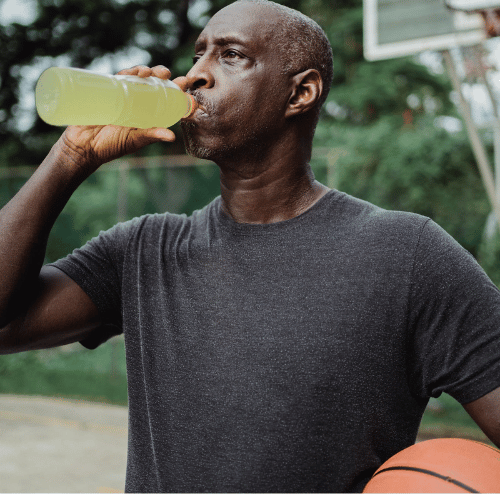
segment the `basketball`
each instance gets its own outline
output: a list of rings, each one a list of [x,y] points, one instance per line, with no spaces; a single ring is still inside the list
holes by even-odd
[[[488,445],[478,442],[465,439],[451,438],[441,438],[421,442],[406,448],[389,459],[376,471],[362,493],[500,493],[500,451]]]

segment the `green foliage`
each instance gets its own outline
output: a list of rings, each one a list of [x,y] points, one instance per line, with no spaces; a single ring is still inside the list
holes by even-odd
[[[32,351],[28,351],[12,355],[4,356],[0,356],[0,383],[4,383],[6,379],[18,371],[19,367],[22,367],[31,372],[38,371],[42,366],[42,365],[36,352]]]
[[[479,430],[475,422],[466,411],[460,403],[447,394],[443,393],[438,399],[431,399],[431,405],[426,411],[423,416],[421,424],[421,428],[428,430],[450,427],[450,423],[455,429],[461,429],[466,434],[468,434],[467,430],[479,433],[474,436],[475,439],[486,439]],[[438,405],[438,410],[433,410],[432,407]]]
[[[360,163],[351,162],[339,175],[339,188],[354,192],[359,192],[360,196],[377,205],[390,209],[414,212],[430,217],[450,233],[466,248],[475,254],[481,239],[482,231],[489,209],[480,177],[474,165],[472,154],[464,138],[458,135],[451,135],[443,130],[437,130],[428,124],[422,122],[420,127],[394,130],[380,122],[373,135],[368,134],[362,148],[358,147]]]

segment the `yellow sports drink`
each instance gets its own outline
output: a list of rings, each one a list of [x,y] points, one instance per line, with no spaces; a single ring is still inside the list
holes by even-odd
[[[196,107],[196,103],[191,95],[184,93],[174,82],[153,77],[143,78],[127,75],[105,75],[86,70],[71,68],[57,68],[53,67],[44,71],[37,82],[35,93],[37,111],[40,117],[49,124],[58,126],[63,125],[117,125],[136,128],[169,127],[193,112]]]

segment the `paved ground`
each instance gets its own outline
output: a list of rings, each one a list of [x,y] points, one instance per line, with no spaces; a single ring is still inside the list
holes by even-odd
[[[127,435],[127,409],[122,407],[54,398],[0,395],[0,493],[77,493],[122,492],[124,488],[126,463]]]

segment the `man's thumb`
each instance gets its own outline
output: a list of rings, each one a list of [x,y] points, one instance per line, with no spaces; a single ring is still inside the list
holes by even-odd
[[[183,92],[186,92],[188,85],[188,78],[185,76],[181,76],[172,80],[172,82],[179,86]]]

